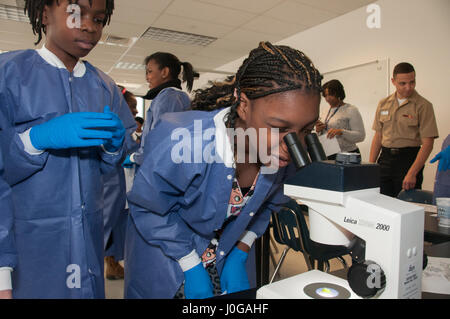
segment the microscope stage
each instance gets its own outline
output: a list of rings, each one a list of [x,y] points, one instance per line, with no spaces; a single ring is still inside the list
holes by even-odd
[[[257,299],[360,299],[350,288],[346,280],[337,277],[321,271],[313,270],[308,272],[298,275],[261,287],[257,292]]]

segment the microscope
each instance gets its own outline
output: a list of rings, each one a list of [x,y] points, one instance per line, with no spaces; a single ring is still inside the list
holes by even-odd
[[[284,137],[292,158],[298,170],[295,176],[291,177],[284,186],[284,194],[309,207],[310,238],[315,242],[330,245],[346,246],[351,252],[353,262],[347,274],[347,280],[316,270],[309,271],[262,287],[257,292],[257,299],[293,299],[312,298],[316,299],[331,298],[345,299],[352,298],[387,298],[391,299],[404,298],[410,299],[421,298],[421,286],[423,258],[424,208],[379,193],[379,166],[375,164],[361,164],[361,155],[352,153],[342,153],[337,155],[336,161],[328,161],[316,135],[312,134],[306,137],[308,155],[294,133]]]

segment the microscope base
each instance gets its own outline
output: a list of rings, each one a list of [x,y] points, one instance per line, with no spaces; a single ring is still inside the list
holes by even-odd
[[[298,275],[261,287],[257,292],[257,299],[361,299],[351,289],[346,280],[337,277],[317,270],[314,270]]]

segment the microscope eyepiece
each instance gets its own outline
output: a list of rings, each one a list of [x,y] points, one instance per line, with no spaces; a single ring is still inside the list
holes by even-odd
[[[321,144],[318,138],[317,134],[313,133],[306,135],[305,139],[307,146],[309,155],[310,155],[312,162],[327,160],[327,157],[322,145]]]
[[[291,158],[295,165],[297,169],[299,169],[308,165],[311,163],[310,158],[309,158],[307,153],[302,146],[298,138],[296,133],[288,133],[284,138],[284,140],[288,148]]]

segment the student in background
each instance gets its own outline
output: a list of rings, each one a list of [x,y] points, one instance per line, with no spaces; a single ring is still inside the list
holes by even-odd
[[[181,84],[179,77],[182,71],[183,82],[187,82],[187,90],[191,92],[194,80],[194,71],[192,65],[187,62],[180,62],[176,56],[170,53],[162,52],[157,52],[145,58],[146,72],[146,78],[150,88],[144,99],[152,100],[151,106],[147,112],[141,140],[141,145],[138,151],[132,154],[128,160],[140,166],[143,161],[145,140],[149,131],[152,130],[162,114],[170,112],[178,112],[187,110],[190,105],[190,99],[188,94],[182,91]]]
[[[434,200],[439,197],[450,197],[450,136],[449,134],[442,144],[442,148],[441,152],[436,155],[430,162],[431,163],[439,162],[438,168],[436,174],[434,188]]]
[[[360,113],[356,107],[344,102],[346,96],[344,88],[341,82],[337,80],[331,80],[323,85],[323,96],[330,106],[327,112],[320,117],[324,119],[324,122],[318,121],[316,125],[316,131],[319,135],[326,134],[329,139],[336,137],[340,147],[341,152],[360,153],[360,151],[356,144],[364,141],[366,135],[363,121]],[[335,159],[337,154],[335,154],[328,157],[328,159],[333,160]]]
[[[415,90],[416,84],[416,73],[414,68],[411,64],[404,62],[395,66],[392,81],[397,91],[390,96],[380,101],[375,116],[373,127],[375,134],[372,141],[369,161],[373,163],[378,162],[381,169],[380,192],[391,197],[396,197],[402,189],[421,189],[423,178],[424,165],[433,149],[434,139],[438,137],[438,130],[432,104],[424,98]]]
[[[311,132],[318,118],[322,77],[311,61],[301,52],[286,46],[276,46],[263,41],[249,56],[238,70],[234,84],[219,96],[211,94],[211,98],[196,104],[196,109],[207,110],[212,112],[199,111],[165,114],[159,124],[148,134],[145,149],[145,159],[137,173],[133,188],[128,197],[130,204],[130,218],[128,223],[125,254],[125,298],[205,298],[224,293],[231,293],[250,288],[249,275],[254,275],[255,264],[249,253],[255,239],[266,231],[272,211],[289,200],[283,194],[283,183],[295,170],[283,139],[288,133],[295,132],[303,142],[305,135]],[[242,139],[243,156],[239,158],[236,141],[231,131],[254,130],[259,137],[275,134],[276,140],[264,146],[255,140]],[[175,150],[180,141],[172,138],[173,132],[183,132],[184,138],[200,141],[189,144],[182,155]],[[264,149],[269,158],[251,162],[250,149],[260,154]],[[270,172],[264,170],[275,164],[277,169]],[[179,156],[187,157],[188,161],[180,161]],[[204,155],[202,159],[195,159],[196,154]],[[202,131],[197,130],[201,121]]]
[[[14,235],[18,259],[17,265],[11,273],[14,298],[104,298],[103,191],[102,176],[115,168],[124,158],[127,150],[122,141],[135,130],[135,122],[121,93],[110,77],[81,59],[90,53],[101,38],[103,27],[109,22],[114,6],[113,0],[78,0],[75,4],[67,0],[27,0],[24,7],[40,43],[45,32],[46,42],[42,49],[14,51],[0,55],[0,150],[4,157],[4,170],[2,177],[10,184],[14,211]],[[80,7],[80,26],[67,25],[72,12],[68,5]]]
[[[118,85],[119,88],[123,96],[127,103],[131,113],[133,116],[134,117],[138,114],[137,105],[137,101],[135,95],[124,87],[120,85]]]
[[[133,133],[133,137],[135,141],[139,144],[141,143],[141,138],[143,130],[142,130],[144,123],[144,119],[140,117],[135,117],[136,125],[137,123],[137,128],[135,132]]]
[[[128,216],[128,212],[126,209],[126,178],[124,169],[119,163],[113,171],[103,177],[104,183],[104,209],[103,213],[104,227],[105,263],[105,277],[110,280],[124,279],[124,272],[123,267],[119,264],[119,260],[123,260],[126,223]],[[122,86],[118,86],[128,105],[133,116],[135,116],[138,112],[136,107],[137,103],[135,95]],[[127,147],[128,153],[132,153],[138,149],[139,145],[132,136],[125,136],[125,142]]]

